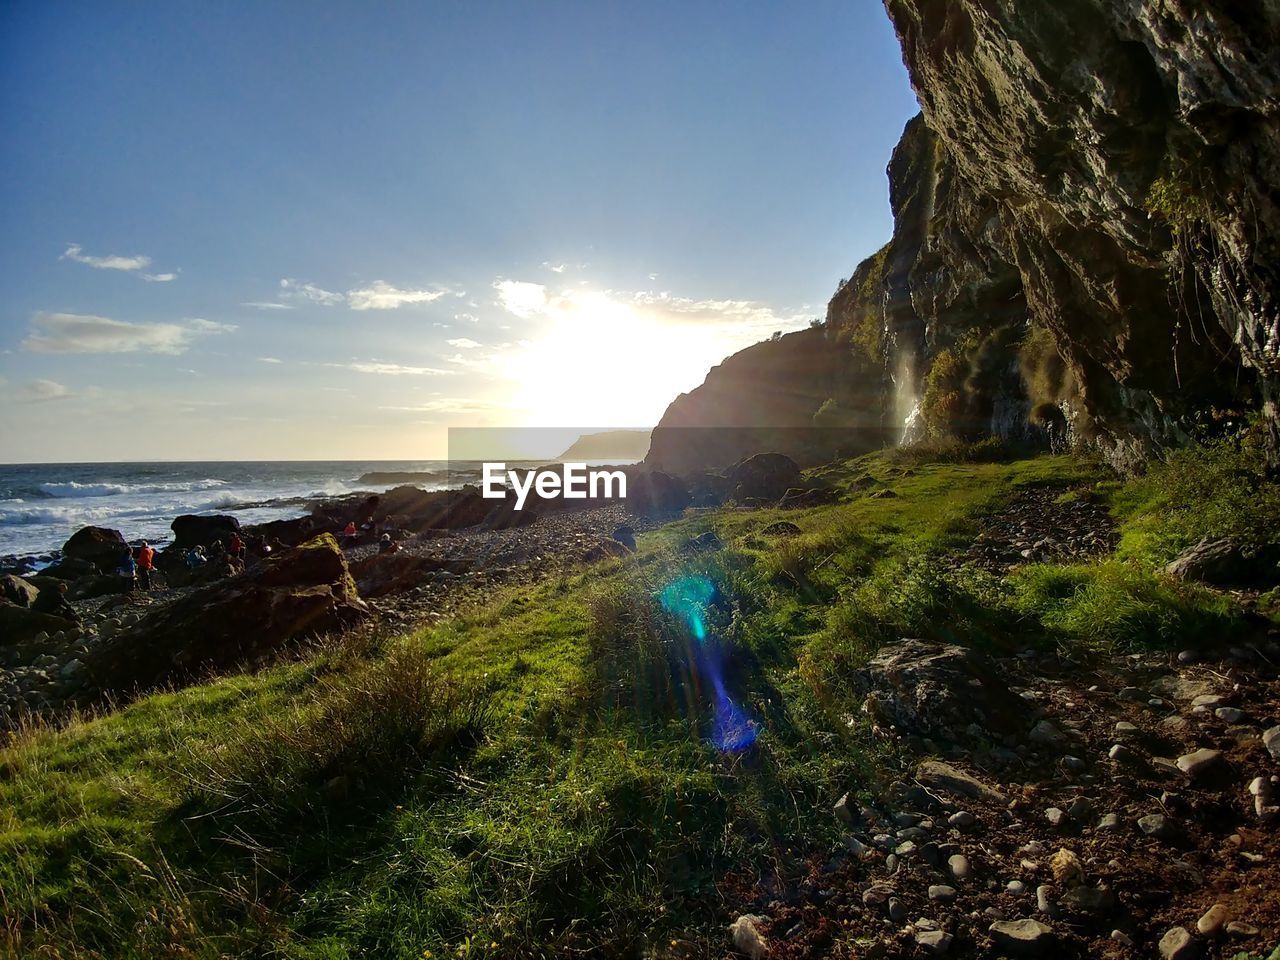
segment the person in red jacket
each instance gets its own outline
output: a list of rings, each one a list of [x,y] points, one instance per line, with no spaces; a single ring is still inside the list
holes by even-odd
[[[136,554],[139,581],[142,588],[148,591],[151,587],[151,575],[154,565],[155,550],[149,546],[148,542],[143,540]]]

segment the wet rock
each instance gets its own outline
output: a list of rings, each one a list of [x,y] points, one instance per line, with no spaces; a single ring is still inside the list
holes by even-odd
[[[1050,948],[1054,941],[1052,928],[1040,922],[1030,918],[1021,920],[999,921],[992,923],[988,929],[997,949],[1018,956],[1042,956]]]

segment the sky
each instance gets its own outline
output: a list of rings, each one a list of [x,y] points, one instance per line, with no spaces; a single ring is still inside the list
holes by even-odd
[[[916,106],[887,17],[877,0],[774,2],[430,2],[229,3],[15,0],[0,5],[0,397],[0,462],[155,460],[422,459],[444,456],[449,426],[652,427],[675,396],[700,384],[710,366],[748,344],[821,317],[838,281],[891,236],[884,165]]]

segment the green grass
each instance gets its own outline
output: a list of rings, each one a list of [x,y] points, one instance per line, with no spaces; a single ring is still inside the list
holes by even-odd
[[[641,538],[639,554],[496,597],[486,609],[414,634],[347,641],[260,673],[146,698],[112,715],[19,735],[0,754],[0,944],[12,953],[68,957],[356,957],[557,956],[596,949],[617,952],[678,937],[709,951],[722,946],[727,880],[789,874],[841,847],[830,805],[845,790],[874,795],[897,769],[864,729],[848,678],[884,641],[915,636],[1002,648],[1050,642],[1104,649],[1184,642],[1189,632],[1209,635],[1238,617],[1225,597],[1164,582],[1147,543],[1181,488],[1112,484],[1097,465],[1058,457],[1000,463],[986,451],[940,463],[902,453],[866,457],[820,471],[848,499],[808,511],[697,511]],[[1004,580],[956,564],[982,516],[1028,484],[1105,499],[1122,519],[1126,554],[1093,565],[1029,567]],[[708,648],[723,656],[726,688],[760,732],[754,748],[731,754],[712,747],[715,713],[705,669],[694,668]],[[663,604],[663,591],[680,576],[710,584],[695,612],[709,628],[715,647],[696,647],[685,609]],[[726,549],[702,556],[681,551],[684,540],[714,529]],[[780,518],[798,524],[801,534],[783,539],[761,532]]]

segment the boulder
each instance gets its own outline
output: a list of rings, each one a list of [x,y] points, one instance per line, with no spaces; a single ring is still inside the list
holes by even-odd
[[[42,634],[53,635],[60,632],[77,629],[77,624],[72,620],[32,610],[7,603],[0,603],[0,646],[19,645],[31,642]]]
[[[657,470],[631,472],[628,478],[627,504],[634,513],[641,516],[660,516],[678,513],[691,504],[691,496],[685,484],[678,478]]]
[[[63,558],[62,560],[47,567],[41,573],[41,577],[71,581],[87,576],[97,575],[99,570],[96,564],[86,560],[74,558]],[[118,561],[123,555],[123,548],[120,553],[115,556],[107,567],[108,571],[114,569]]]
[[[778,503],[779,507],[787,509],[798,509],[815,507],[835,503],[838,499],[837,494],[832,489],[817,487],[802,488],[794,487],[787,490]]]
[[[611,534],[611,538],[626,547],[629,551],[634,552],[637,548],[634,529],[629,526],[622,525],[615,529]]]
[[[118,530],[89,526],[78,530],[62,547],[61,554],[63,558],[86,561],[95,565],[99,572],[109,571],[115,567],[123,553],[129,548],[123,536]]]
[[[210,547],[215,543],[221,543],[225,546],[232,534],[240,532],[240,523],[235,517],[227,515],[182,515],[175,518],[170,525],[174,535],[173,547],[183,551],[196,546]]]
[[[368,616],[338,544],[331,535],[322,535],[295,548],[284,550],[245,573],[204,587],[163,607],[96,646],[85,658],[85,699],[122,698],[162,685],[190,682],[206,674],[231,671],[269,659],[296,642],[345,629]]]
[[[1010,690],[987,658],[976,650],[956,645],[909,639],[885,645],[855,677],[855,685],[864,698],[863,709],[878,722],[895,727],[902,733],[946,741],[957,741],[973,724],[982,730],[1008,734],[1021,733],[1030,723],[1032,706]]]
[[[727,471],[727,475],[734,485],[733,498],[739,502],[751,499],[777,501],[784,497],[790,489],[798,487],[801,475],[800,467],[788,456],[778,453],[760,453],[739,462]]]
[[[28,581],[15,575],[6,575],[0,578],[0,597],[17,606],[25,608],[31,608],[39,594],[39,589]]]
[[[1185,550],[1166,567],[1166,573],[1181,580],[1197,581],[1215,585],[1230,585],[1247,582],[1257,574],[1239,545],[1230,540],[1205,538],[1193,546]]]

